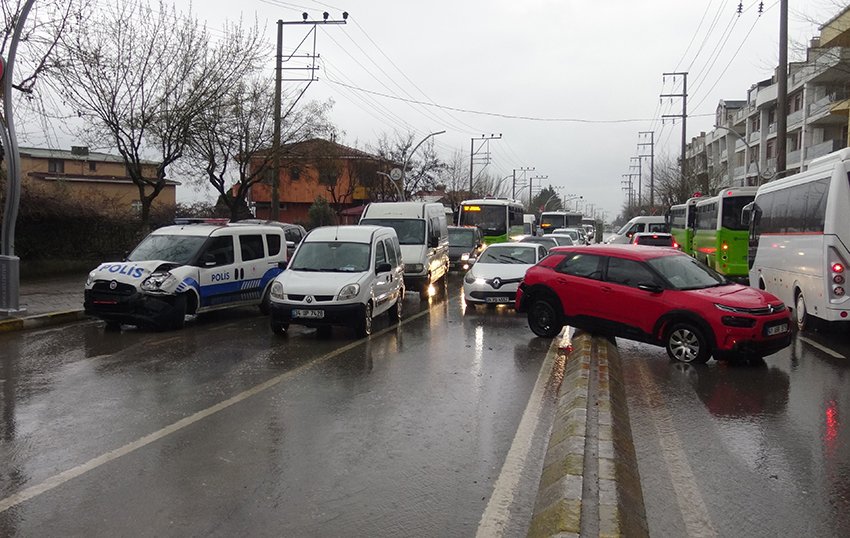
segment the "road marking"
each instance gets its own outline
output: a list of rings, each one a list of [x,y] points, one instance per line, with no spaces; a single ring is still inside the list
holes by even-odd
[[[657,433],[658,438],[675,493],[676,500],[686,528],[687,535],[691,537],[714,537],[719,535],[714,528],[678,435],[670,413],[658,388],[651,378],[645,363],[641,361],[638,366],[640,381],[643,387],[642,398],[648,409]]]
[[[532,445],[534,431],[538,423],[542,412],[546,389],[561,341],[566,339],[562,334],[554,339],[546,356],[515,435],[494,487],[494,490],[483,513],[475,537],[486,538],[503,536],[511,516],[510,511],[520,479],[527,462]],[[565,327],[563,331],[568,331],[570,327]]]
[[[847,359],[844,355],[833,350],[825,346],[802,335],[798,335],[798,339],[815,348],[835,358],[842,359]]]
[[[181,430],[199,421],[260,393],[323,363],[370,340],[396,330],[399,326],[413,321],[430,313],[430,310],[425,310],[403,320],[400,324],[394,324],[374,334],[369,338],[357,340],[326,354],[311,362],[279,375],[210,407],[195,413],[161,429],[53,476],[40,483],[0,500],[0,513],[51,490],[75,478]]]

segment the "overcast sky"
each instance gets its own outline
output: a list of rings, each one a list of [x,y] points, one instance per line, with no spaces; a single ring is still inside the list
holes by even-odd
[[[341,142],[362,147],[374,143],[381,133],[412,131],[421,137],[435,131],[447,130],[436,138],[438,151],[447,160],[455,150],[469,156],[471,137],[502,133],[502,139],[490,142],[491,160],[487,170],[496,177],[509,176],[514,168],[535,166],[533,174],[549,176],[546,182],[607,211],[609,221],[619,213],[626,198],[620,183],[638,149],[638,131],[655,131],[657,155],[679,156],[681,124],[661,123],[660,115],[681,113],[681,99],[658,101],[661,93],[681,93],[681,86],[662,72],[688,71],[688,139],[710,129],[718,99],[744,99],[751,84],[770,77],[778,58],[778,0],[764,1],[764,14],[758,16],[759,1],[743,0],[743,14],[737,16],[737,0],[433,0],[418,2],[403,0],[296,0],[292,2],[273,0],[195,0],[192,4],[198,16],[207,21],[214,36],[225,20],[257,20],[272,47],[276,36],[275,20],[300,20],[303,11],[318,21],[325,10],[338,20],[343,10],[349,12],[348,25],[319,27],[317,46],[324,68],[304,95],[306,100],[335,100],[332,119],[345,134]],[[817,33],[817,25],[806,19],[824,22],[839,11],[840,0],[791,1],[790,38],[805,42]],[[307,33],[303,27],[285,26],[284,49],[289,52]],[[421,106],[400,99],[433,103],[440,106]],[[175,0],[178,7],[188,8],[190,0]],[[186,188],[179,198],[198,197]],[[286,82],[290,89],[301,83]]]

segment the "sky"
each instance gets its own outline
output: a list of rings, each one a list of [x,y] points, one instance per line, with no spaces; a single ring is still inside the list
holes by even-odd
[[[654,131],[656,162],[679,156],[681,124],[660,116],[681,113],[681,98],[659,99],[662,93],[680,94],[682,77],[662,76],[666,72],[688,72],[688,139],[710,129],[719,99],[745,99],[749,86],[770,77],[778,59],[779,1],[765,1],[763,15],[758,15],[759,1],[743,0],[741,15],[736,14],[739,2],[731,0],[485,0],[411,2],[406,0],[242,0],[237,3],[230,0],[173,0],[180,9],[192,8],[216,37],[225,20],[257,21],[273,51],[277,20],[297,21],[305,11],[311,20],[320,20],[326,10],[334,20],[349,12],[347,24],[319,26],[316,43],[323,68],[303,96],[305,100],[335,100],[331,119],[344,134],[340,142],[365,148],[384,134],[414,132],[418,140],[435,131],[447,131],[434,137],[438,153],[447,161],[457,151],[469,159],[471,138],[501,134],[501,139],[490,141],[489,175],[500,178],[511,175],[514,168],[534,167],[535,185],[552,186],[565,197],[579,197],[580,210],[603,210],[609,222],[621,212],[627,198],[621,183],[639,151],[639,131]],[[841,0],[813,0],[808,2],[790,1],[789,38],[805,42],[818,33],[818,25],[838,13]],[[284,26],[284,51],[290,53],[307,32],[304,26]],[[181,187],[177,196],[182,202],[202,198],[208,194]],[[284,82],[286,90],[301,89],[303,82]],[[644,159],[645,184],[649,184],[649,159]],[[269,71],[273,73],[274,59],[269,55]]]

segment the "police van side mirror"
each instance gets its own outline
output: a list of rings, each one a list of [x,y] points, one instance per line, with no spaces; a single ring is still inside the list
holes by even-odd
[[[376,268],[376,274],[385,273],[385,272],[389,272],[393,269],[392,268],[391,264],[385,262],[382,263],[378,264]]]
[[[205,267],[213,267],[216,265],[216,261],[215,256],[211,253],[205,253],[202,258],[202,265]]]
[[[434,235],[433,235],[429,237],[428,243],[428,247],[431,248],[435,248],[439,246],[439,237]]]

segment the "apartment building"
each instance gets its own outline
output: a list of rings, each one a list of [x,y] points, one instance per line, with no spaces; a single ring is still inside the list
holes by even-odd
[[[69,150],[23,147],[19,148],[21,159],[22,183],[25,188],[60,197],[86,201],[98,206],[104,214],[132,214],[140,209],[139,189],[128,176],[124,161],[120,156],[92,151],[83,146],[74,146]],[[176,206],[176,181],[168,180],[165,187],[154,201],[154,206]],[[143,161],[143,175],[155,181],[158,163],[153,161]]]
[[[820,28],[820,35],[812,39],[804,62],[790,62],[787,86],[787,124],[786,163],[787,175],[805,168],[814,159],[848,146],[848,113],[850,109],[850,6]],[[748,91],[746,100],[721,100],[716,108],[715,129],[693,138],[685,150],[688,170],[696,174],[702,183],[723,186],[757,185],[774,178],[776,173],[776,126],[778,86],[774,77],[753,84]]]

